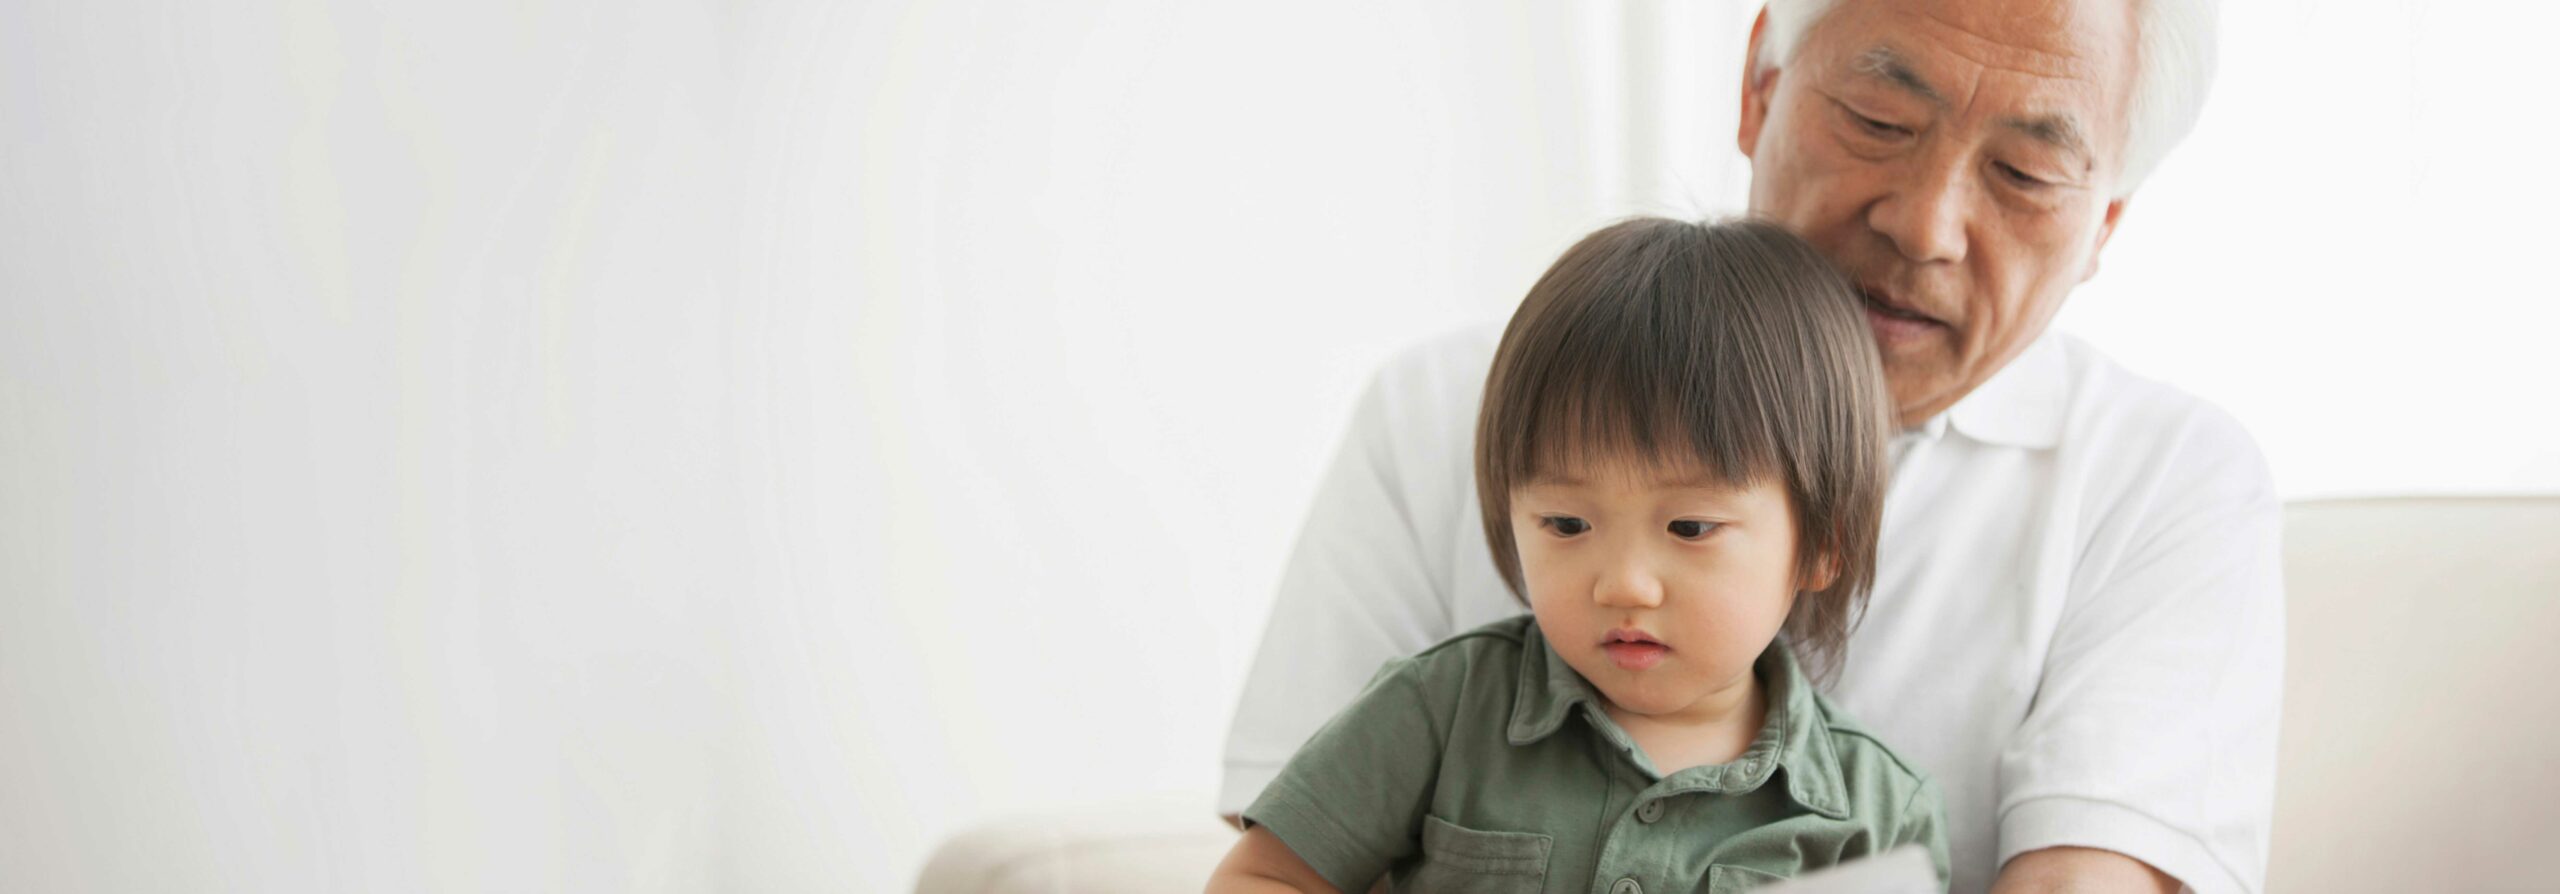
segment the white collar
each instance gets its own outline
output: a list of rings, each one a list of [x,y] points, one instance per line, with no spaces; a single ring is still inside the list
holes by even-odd
[[[1923,423],[1920,429],[1934,439],[1950,427],[1978,441],[2044,450],[2058,444],[2068,413],[2069,363],[2060,335],[2048,331],[1999,371],[1944,412]]]

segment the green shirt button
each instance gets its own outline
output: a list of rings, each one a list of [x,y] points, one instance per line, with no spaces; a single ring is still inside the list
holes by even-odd
[[[1636,813],[1637,817],[1641,822],[1649,824],[1658,821],[1664,813],[1663,799],[1655,799],[1640,805]]]
[[[1611,894],[1642,894],[1641,886],[1637,881],[1631,878],[1620,878],[1611,889]]]

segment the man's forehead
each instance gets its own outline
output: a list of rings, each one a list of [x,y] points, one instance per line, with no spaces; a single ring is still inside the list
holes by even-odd
[[[1858,60],[1880,49],[1899,55],[1907,64],[1919,69],[1966,68],[2046,79],[2086,81],[2101,84],[2130,78],[2133,34],[2132,6],[2123,0],[1844,0],[1808,34],[1810,43],[1827,44],[1836,58]]]
[[[2021,111],[2005,111],[1993,123],[2061,150],[2079,155],[2086,161],[2092,153],[2092,145],[2081,115],[2067,104]],[[1941,108],[1949,106],[1947,91],[1900,54],[1889,41],[1873,45],[1851,61],[1849,68],[1857,76],[1873,79]]]
[[[1799,54],[1825,82],[1847,79],[1882,85],[1944,109],[1983,114],[1982,121],[2078,156],[2084,164],[2095,164],[2096,148],[2110,144],[2129,103],[2133,78],[2131,9],[2122,0],[1900,0],[1842,0],[1836,10],[1817,23]]]

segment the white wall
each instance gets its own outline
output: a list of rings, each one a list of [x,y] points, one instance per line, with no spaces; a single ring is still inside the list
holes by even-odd
[[[2560,290],[2547,261],[2560,237],[2560,167],[2551,162],[2560,124],[2550,113],[2549,36],[2560,31],[2560,8],[2484,2],[2266,0],[2226,4],[2222,77],[2195,134],[2135,197],[2099,277],[2073,295],[2057,325],[2085,336],[2131,366],[2217,400],[2249,424],[2267,452],[2281,490],[2296,497],[2414,493],[2560,493],[2560,353],[2549,344],[2560,328]]]
[[[12,891],[398,891],[402,889],[699,889],[717,849],[727,682],[732,600],[748,596],[748,483],[737,460],[737,342],[724,229],[722,53],[707,9],[606,5],[257,5],[15,4],[0,8],[0,129],[0,751],[0,888]]]
[[[1729,131],[1741,4],[995,2],[810,4],[273,2],[198,6],[116,1],[0,5],[0,890],[900,890],[941,834],[996,813],[1155,792],[1206,798],[1227,713],[1299,515],[1364,374],[1400,343],[1499,314],[1570,239],[1619,213],[1730,211],[1743,191]],[[2560,366],[2534,339],[2560,321],[2537,258],[2556,196],[2525,38],[2560,23],[2511,24],[2456,44],[2445,5],[2275,3],[2234,5],[2223,86],[2197,137],[2143,193],[2101,276],[2063,320],[2132,364],[2224,401],[2260,434],[2289,493],[2560,488],[2560,423],[2540,395]]]
[[[896,890],[936,838],[967,820],[1012,808],[1211,784],[1221,729],[1274,572],[1356,387],[1388,350],[1417,336],[1499,313],[1558,249],[1611,212],[1597,197],[1626,166],[1613,59],[1623,20],[1537,3],[1213,9],[1174,2],[698,6],[670,3],[381,7],[360,3],[8,5],[0,14],[6,133],[0,252],[0,887],[12,890]]]
[[[770,377],[747,414],[766,444],[761,480],[779,497],[757,540],[779,552],[784,577],[741,615],[743,797],[730,858],[743,888],[776,891],[851,877],[881,891],[906,882],[933,841],[959,823],[995,813],[1158,792],[1194,793],[1206,817],[1223,730],[1281,560],[1363,378],[1393,349],[1419,336],[1504,313],[1558,250],[1615,211],[1599,198],[1624,168],[1614,49],[1622,24],[1610,11],[1544,3],[1234,5],[1163,2],[888,4],[849,13],[758,9],[736,23],[746,252],[741,292],[761,307],[759,355]]]
[[[708,10],[672,5],[78,3],[0,5],[0,728],[0,890],[31,891],[701,889],[720,850],[732,606],[753,596],[747,522],[758,499],[738,457],[739,332],[726,239],[722,21]]]

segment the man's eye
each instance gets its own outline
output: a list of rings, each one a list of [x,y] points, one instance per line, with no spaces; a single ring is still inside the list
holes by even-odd
[[[1584,519],[1567,516],[1549,516],[1541,518],[1541,523],[1560,536],[1571,537],[1587,532],[1590,526]]]
[[[2006,163],[1995,163],[1995,167],[1999,170],[2003,177],[2016,185],[2026,188],[2033,189],[2049,185],[2047,182],[2027,174],[2017,168]]]
[[[1871,135],[1883,138],[1899,138],[1912,134],[1909,129],[1882,121],[1851,111],[1850,115],[1860,127]]]
[[[1675,536],[1685,540],[1694,540],[1702,538],[1720,527],[1717,523],[1695,520],[1675,520],[1668,525],[1669,529]]]

